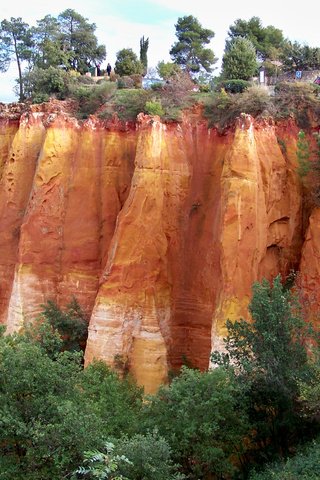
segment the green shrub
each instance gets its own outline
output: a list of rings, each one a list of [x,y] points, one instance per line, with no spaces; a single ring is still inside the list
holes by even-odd
[[[118,89],[131,89],[135,87],[135,83],[131,76],[121,76],[117,81],[117,85]]]
[[[221,128],[224,128],[234,123],[235,119],[239,117],[243,113],[252,115],[254,117],[272,116],[274,112],[274,107],[272,99],[265,90],[259,87],[250,87],[242,93],[234,94],[228,94],[224,89],[219,93],[214,93],[211,98],[206,103],[204,113],[208,119],[210,125],[214,125]]]
[[[250,435],[252,448],[251,455],[252,460],[255,456],[259,465],[267,459],[271,460],[281,455],[288,455],[297,441],[301,441],[302,433],[307,431],[312,436],[312,423],[301,411],[300,396],[300,382],[310,385],[316,374],[311,359],[308,355],[309,345],[314,344],[319,352],[319,346],[315,333],[310,326],[306,324],[299,305],[293,293],[286,285],[282,285],[280,274],[270,283],[265,279],[260,283],[254,283],[252,300],[249,306],[252,321],[241,320],[233,322],[227,321],[227,335],[224,340],[226,353],[213,352],[212,361],[219,365],[230,365],[237,370],[237,381],[243,384],[243,394],[247,399],[246,403],[252,427]]]
[[[100,423],[92,407],[82,395],[78,387],[78,382],[81,375],[80,358],[79,353],[62,352],[52,360],[40,346],[27,340],[21,335],[4,337],[0,341],[0,402],[1,406],[0,425],[0,478],[8,480],[36,480],[65,478],[81,461],[83,449],[99,448],[101,444]]]
[[[71,351],[84,349],[88,333],[88,317],[82,309],[77,300],[74,297],[67,305],[64,310],[58,307],[56,303],[50,300],[44,305],[42,305],[43,309],[41,314],[49,323],[53,329],[57,330],[63,339],[63,349]]]
[[[159,91],[163,89],[163,87],[164,83],[161,81],[153,83],[152,83],[150,88],[154,91]]]
[[[199,91],[202,93],[207,93],[211,91],[211,85],[209,84],[205,84],[203,85],[199,85]]]
[[[110,442],[106,442],[104,446],[105,451],[93,450],[84,452],[84,465],[79,467],[71,478],[71,480],[76,480],[80,478],[103,480],[126,480],[119,471],[122,464],[130,464],[129,460],[124,456],[119,456],[114,453],[114,445]]]
[[[303,82],[282,82],[275,85],[275,113],[278,118],[285,118],[291,115],[295,116],[298,126],[302,129],[308,129],[312,125],[313,119],[319,118],[320,112],[320,99],[317,94],[315,87],[315,85]]]
[[[310,444],[301,448],[293,457],[281,462],[276,463],[269,466],[261,472],[252,473],[248,479],[253,480],[319,480],[320,476],[320,439],[316,439]]]
[[[224,80],[218,83],[217,87],[216,88],[217,90],[221,90],[221,88],[225,89],[226,92],[231,93],[241,93],[245,91],[246,89],[250,87],[250,82],[245,80],[235,79],[232,79],[228,80]]]
[[[115,94],[117,88],[114,82],[105,81],[98,85],[83,85],[74,87],[72,90],[71,96],[78,101],[79,109],[79,113],[82,118],[87,118],[90,114],[94,114],[101,106],[112,98]]]
[[[121,456],[123,456],[129,460],[129,462],[119,464],[119,471],[127,478],[131,480],[182,480],[185,476],[176,472],[176,467],[174,466],[171,458],[172,454],[170,447],[165,439],[155,432],[144,435],[137,434],[130,438],[126,437],[116,442],[116,446],[115,451]]]
[[[149,100],[151,101],[147,101],[145,105],[145,112],[150,115],[156,115],[160,116],[160,117],[164,115],[164,110],[163,110],[161,102],[158,100]]]
[[[139,423],[140,413],[142,402],[142,388],[137,386],[130,376],[126,376],[122,379],[102,361],[94,361],[83,370],[81,381],[81,387],[82,393],[88,404],[93,405],[94,412],[100,418],[101,426],[101,430],[104,436],[118,438],[125,434],[132,435],[137,431]]]
[[[235,380],[231,372],[218,368],[211,371],[202,373],[198,371],[182,367],[180,376],[174,378],[170,385],[161,387],[157,395],[151,398],[145,406],[145,428],[156,429],[168,442],[171,448],[174,462],[180,464],[183,472],[193,479],[208,478],[210,474],[219,478],[226,478],[237,469],[230,460],[231,455],[237,456],[241,454],[243,437],[247,430],[245,407],[240,405],[241,393],[237,388]]]
[[[36,104],[45,103],[43,102],[47,102],[51,99],[50,98],[49,94],[43,93],[37,93],[39,94],[34,94],[32,99],[32,103]]]
[[[38,104],[41,99],[47,99],[51,96],[55,97],[59,99],[64,99],[68,95],[69,87],[75,80],[70,74],[61,69],[50,66],[48,69],[44,69],[36,68],[23,77],[23,82],[25,94],[27,98],[36,99]]]
[[[84,75],[77,77],[77,83],[87,85],[94,85],[96,83],[94,79],[91,77]]]
[[[150,93],[145,90],[139,89],[119,89],[113,97],[99,114],[99,117],[106,119],[111,118],[116,113],[120,120],[125,121],[134,121],[139,113],[143,112],[146,102],[150,97]]]

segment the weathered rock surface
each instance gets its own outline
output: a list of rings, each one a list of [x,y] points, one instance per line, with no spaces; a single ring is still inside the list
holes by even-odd
[[[136,125],[122,126],[92,118],[81,124],[64,112],[58,103],[50,107],[32,107],[22,112],[17,109],[11,116],[3,107],[0,122],[0,273],[1,277],[0,306],[1,319],[10,333],[37,316],[43,303],[50,298],[64,306],[74,294],[90,315],[89,336],[85,356],[86,364],[99,357],[112,365],[124,364],[149,393],[167,379],[168,371],[186,362],[203,369],[208,367],[211,348],[220,348],[226,320],[246,316],[253,281],[266,277],[270,279],[278,273],[285,275],[293,268],[297,269],[301,260],[301,273],[308,296],[316,292],[319,281],[320,211],[312,213],[304,247],[304,226],[300,184],[296,174],[296,128],[291,122],[277,127],[271,123],[259,124],[246,116],[240,118],[235,128],[222,134],[208,127],[198,111],[189,112],[181,124],[163,124],[158,119],[140,115]]]

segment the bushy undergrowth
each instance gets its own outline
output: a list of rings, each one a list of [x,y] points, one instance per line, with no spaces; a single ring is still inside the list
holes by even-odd
[[[318,86],[309,83],[289,82],[283,82],[275,85],[275,93],[276,115],[277,118],[285,118],[291,115],[297,120],[297,123],[300,128],[309,128],[312,123],[312,118],[319,118],[320,112],[320,91]]]
[[[312,331],[306,327],[291,293],[278,277],[271,286],[267,281],[255,285],[250,306],[253,322],[227,322],[226,354],[215,353],[211,358],[218,366],[207,373],[184,367],[169,385],[162,386],[155,395],[145,397],[127,373],[120,377],[102,362],[94,362],[83,370],[81,352],[67,351],[72,345],[64,343],[76,321],[82,318],[77,302],[62,310],[51,302],[46,307],[40,321],[19,334],[0,336],[0,480],[59,480],[66,478],[152,480],[227,480],[245,478],[251,468],[286,457],[295,450],[298,442],[309,441],[319,432],[319,348],[311,356],[307,355],[306,344],[318,346]],[[282,466],[271,466],[272,478],[317,478],[315,460],[319,455],[318,443],[284,465],[283,476],[277,476]],[[253,473],[252,480],[265,480],[264,473]]]
[[[255,472],[250,475],[250,480],[319,480],[320,476],[320,438],[315,440],[310,444],[299,449],[297,453],[292,457],[280,462],[275,463],[269,466],[261,472]]]
[[[116,90],[116,85],[111,82],[105,82],[92,86],[91,85],[73,86],[70,91],[71,97],[78,101],[78,108],[80,118],[87,118],[91,114],[95,113],[101,106],[114,97]]]
[[[275,109],[273,101],[266,91],[258,87],[248,87],[243,93],[229,94],[224,90],[218,93],[214,93],[211,98],[206,100],[204,114],[208,119],[211,126],[216,126],[223,129],[233,124],[236,118],[240,116],[243,113],[249,114],[255,117],[266,117],[274,115]]]
[[[224,87],[218,92],[214,92],[211,97],[205,101],[205,115],[208,119],[211,125],[224,128],[234,123],[234,120],[242,113],[249,114],[256,118],[271,117],[278,119],[292,117],[296,119],[298,125],[302,128],[309,128],[313,119],[318,118],[320,113],[320,100],[318,89],[314,85],[303,83],[290,83],[279,83],[275,88],[275,94],[271,96],[267,90],[256,86],[247,88],[241,93],[228,93]]]

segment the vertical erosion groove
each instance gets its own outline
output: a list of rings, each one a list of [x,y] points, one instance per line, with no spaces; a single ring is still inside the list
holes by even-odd
[[[85,359],[87,364],[95,358],[100,358],[115,366],[129,369],[148,392],[153,392],[166,380],[170,369],[178,369],[183,363],[202,369],[208,368],[211,348],[221,348],[226,319],[246,317],[252,282],[271,277],[279,273],[285,275],[299,263],[302,249],[302,282],[310,297],[315,288],[318,269],[318,214],[314,211],[303,249],[303,214],[299,182],[296,175],[296,131],[291,127],[276,130],[273,125],[255,124],[249,116],[223,135],[209,129],[199,113],[187,114],[181,124],[163,124],[156,118],[140,115],[136,128],[116,128],[92,118],[81,124],[61,112],[53,116],[39,112],[22,116],[20,122],[0,120],[0,272],[2,280],[0,292],[1,321],[13,332],[39,313],[42,303],[51,298],[63,306],[75,295],[84,309],[91,315]],[[279,149],[279,137],[286,143],[286,151]],[[311,255],[317,260],[310,270]]]

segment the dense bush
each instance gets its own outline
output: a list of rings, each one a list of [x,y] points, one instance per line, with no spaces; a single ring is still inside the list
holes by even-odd
[[[252,115],[254,117],[265,117],[272,116],[274,112],[274,106],[273,101],[266,91],[258,87],[250,87],[241,94],[229,94],[224,90],[218,93],[214,93],[210,99],[206,102],[204,112],[205,115],[208,119],[210,124],[223,128],[233,124],[236,118],[241,116],[243,113]]]
[[[310,326],[306,325],[295,297],[281,282],[278,275],[271,286],[267,280],[253,285],[253,296],[249,308],[253,319],[252,323],[241,320],[233,323],[227,322],[228,333],[225,340],[226,354],[215,352],[211,359],[219,365],[232,365],[238,373],[237,379],[244,387],[243,392],[247,400],[248,412],[252,427],[250,435],[253,448],[252,457],[257,456],[260,463],[267,458],[271,459],[278,455],[288,455],[292,446],[302,439],[303,432],[312,433],[311,423],[300,407],[300,383],[310,385],[315,377],[315,371],[308,356],[307,345],[314,343],[318,349],[315,335]],[[259,451],[255,448],[259,444]]]
[[[75,297],[67,304],[66,309],[59,308],[55,302],[49,300],[46,304],[42,305],[43,309],[41,315],[51,326],[55,330],[57,331],[63,340],[63,349],[71,351],[84,349],[88,333],[88,324],[89,320],[87,315],[82,309]]]
[[[38,330],[38,335],[13,335],[0,338],[0,478],[8,480],[42,480],[47,479],[58,480],[69,476],[81,462],[84,450],[100,449],[109,435],[120,436],[133,433],[137,428],[137,418],[141,405],[141,389],[137,388],[129,379],[122,380],[102,363],[98,361],[83,371],[80,353],[61,352],[62,339],[54,329],[48,329],[48,323],[42,322],[45,328]]]
[[[147,101],[145,105],[145,112],[150,115],[157,115],[161,117],[164,113],[161,102],[158,100],[149,100],[151,101]]]
[[[36,68],[23,77],[23,86],[26,97],[31,99],[35,103],[39,103],[43,101],[47,101],[50,97],[55,97],[59,99],[64,99],[68,95],[70,86],[74,82],[75,78],[65,71],[61,69],[50,66],[48,69],[44,69]]]
[[[95,113],[101,106],[112,98],[115,94],[117,88],[114,82],[103,82],[103,83],[96,85],[89,86],[91,85],[74,86],[71,91],[71,97],[78,101],[79,108],[78,106],[79,115],[83,118],[87,118],[91,114]]]
[[[119,89],[116,93],[112,99],[105,106],[99,113],[99,117],[106,119],[111,118],[115,114],[123,121],[134,121],[139,113],[143,112],[146,102],[150,99],[150,94],[147,90],[133,89]]]
[[[115,452],[129,460],[129,462],[123,462],[119,464],[119,471],[126,478],[133,480],[182,480],[184,476],[176,472],[176,466],[173,465],[172,458],[172,452],[166,440],[155,432],[144,435],[137,434],[130,438],[125,437],[116,442]]]
[[[79,360],[79,354],[61,353],[53,360],[36,344],[25,341],[24,337],[9,337],[0,339],[0,402],[1,406],[0,423],[0,477],[9,480],[27,480],[60,479],[78,465],[82,457],[83,449],[101,445],[101,436],[99,432],[99,418],[95,416],[91,406],[86,401],[77,386],[81,370]]]
[[[300,449],[296,455],[281,462],[271,465],[261,472],[252,473],[249,480],[319,480],[320,476],[320,439],[319,439]]]
[[[235,457],[242,452],[242,440],[248,428],[245,409],[241,402],[241,393],[237,386],[232,373],[222,369],[217,369],[204,373],[183,367],[180,375],[174,379],[169,386],[161,387],[157,395],[149,400],[145,407],[145,428],[156,428],[159,432],[168,442],[171,447],[174,461],[181,465],[182,470],[191,479],[205,478],[207,474],[214,474],[218,478],[228,476],[235,470],[235,466],[231,461],[231,455]]]
[[[243,93],[246,89],[250,87],[250,82],[245,80],[235,79],[232,79],[228,80],[223,80],[218,83],[216,87],[216,90],[220,91],[222,87],[226,92],[231,93]]]
[[[320,112],[320,99],[315,85],[302,82],[283,82],[277,84],[275,87],[275,103],[276,109],[275,113],[278,118],[284,118],[291,115],[295,117],[300,128],[305,129],[310,128],[313,122],[313,120],[319,118]]]
[[[127,376],[122,379],[101,361],[96,361],[89,365],[83,372],[81,379],[81,387],[83,396],[92,407],[94,412],[100,419],[101,432],[108,438],[112,436],[117,438],[124,434],[132,435],[137,431],[140,411],[142,403],[142,389],[136,386],[133,380]]]

